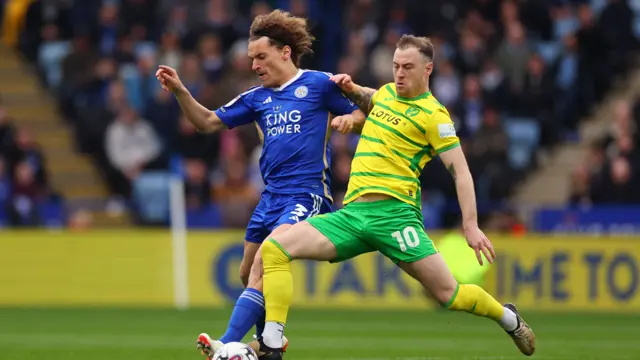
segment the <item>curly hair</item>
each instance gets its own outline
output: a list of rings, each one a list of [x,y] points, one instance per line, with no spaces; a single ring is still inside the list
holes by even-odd
[[[293,16],[289,13],[281,10],[275,10],[268,14],[257,16],[254,20],[250,28],[250,42],[263,37],[269,38],[270,44],[281,49],[285,46],[290,46],[292,53],[291,57],[294,64],[299,67],[301,58],[305,55],[313,53],[311,46],[314,38],[309,31],[306,19]]]

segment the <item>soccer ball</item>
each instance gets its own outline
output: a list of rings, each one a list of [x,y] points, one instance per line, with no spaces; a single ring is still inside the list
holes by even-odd
[[[248,345],[243,343],[237,342],[230,342],[225,344],[215,352],[213,356],[213,360],[258,360],[258,357],[255,351]]]

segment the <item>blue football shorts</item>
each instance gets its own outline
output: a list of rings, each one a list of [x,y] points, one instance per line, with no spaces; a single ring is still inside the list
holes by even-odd
[[[247,226],[245,238],[246,241],[256,243],[262,243],[266,238],[274,229],[283,224],[294,224],[316,215],[331,212],[333,211],[330,200],[320,195],[308,193],[298,194],[276,194],[265,190],[262,195],[259,203],[255,209]]]

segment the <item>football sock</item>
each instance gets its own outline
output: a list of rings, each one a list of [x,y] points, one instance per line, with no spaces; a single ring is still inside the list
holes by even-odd
[[[284,325],[276,322],[266,322],[265,326],[265,330],[263,334],[263,341],[265,345],[269,347],[274,349],[278,349],[282,348],[283,339]]]
[[[515,330],[517,323],[517,318],[512,311],[504,307],[482,288],[476,285],[470,284],[459,285],[448,303],[443,306],[451,310],[468,312],[477,316],[486,317],[498,322],[505,330],[510,331]]]
[[[264,331],[265,327],[266,317],[265,318],[266,314],[267,313],[263,312],[261,317],[260,318],[256,323],[256,334],[258,337],[262,335]]]
[[[261,291],[247,287],[237,300],[233,310],[227,330],[220,339],[221,343],[236,342],[241,341],[254,325],[262,319],[264,319],[265,313],[264,304],[265,300]]]
[[[287,320],[288,309],[292,301],[293,293],[293,280],[291,272],[291,256],[273,239],[269,239],[262,244],[262,256],[264,273],[263,278],[263,283],[266,312],[266,323],[263,335],[263,339],[266,345],[273,348],[282,348],[282,331]]]

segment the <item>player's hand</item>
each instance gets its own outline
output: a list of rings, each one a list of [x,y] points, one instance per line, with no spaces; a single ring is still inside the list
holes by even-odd
[[[337,84],[337,85],[343,92],[348,93],[355,91],[357,85],[353,82],[351,76],[347,74],[338,74],[330,77],[330,80]]]
[[[475,251],[479,265],[483,265],[482,253],[490,263],[493,263],[496,255],[492,244],[483,232],[476,226],[465,231],[465,236],[467,240],[468,245]]]
[[[332,119],[331,123],[331,127],[341,133],[346,134],[352,131],[354,124],[354,120],[352,116],[353,115],[345,115],[341,116],[338,116]]]
[[[175,69],[168,66],[163,65],[159,65],[158,69],[156,73],[156,77],[160,83],[163,89],[177,95],[179,93],[187,91],[185,87],[181,81]]]

